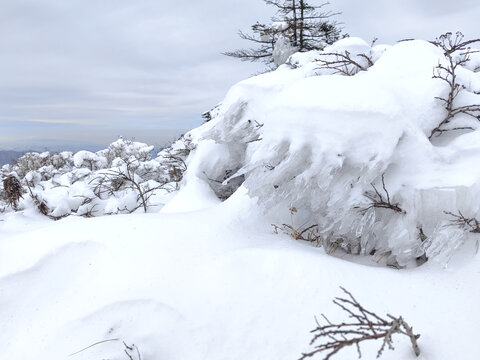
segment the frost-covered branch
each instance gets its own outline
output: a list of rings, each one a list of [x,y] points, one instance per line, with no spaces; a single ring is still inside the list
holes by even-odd
[[[301,240],[310,242],[315,243],[320,246],[321,242],[321,236],[319,233],[319,229],[318,224],[314,224],[306,227],[304,225],[298,226],[294,226],[294,216],[297,212],[297,210],[294,206],[289,209],[291,217],[291,224],[282,224],[282,227],[275,224],[271,224],[274,229],[275,234],[278,234],[279,230],[297,240]]]
[[[442,35],[437,39],[433,43],[442,49],[447,60],[447,65],[440,64],[435,68],[433,78],[439,79],[447,83],[449,90],[447,97],[435,97],[444,104],[446,115],[442,121],[431,131],[429,138],[441,135],[443,132],[455,130],[473,130],[472,126],[458,126],[450,127],[448,126],[455,117],[460,114],[466,115],[480,121],[480,104],[472,104],[460,106],[455,103],[458,96],[462,91],[466,90],[465,86],[459,83],[457,75],[457,69],[470,61],[470,56],[473,52],[469,45],[480,41],[479,39],[463,41],[464,35],[458,31],[454,37],[452,33],[447,33]]]
[[[187,169],[187,165],[185,161],[191,152],[191,151],[195,150],[195,144],[193,144],[191,140],[182,136],[179,140],[180,147],[172,147],[161,152],[160,156],[163,158],[163,162],[167,169],[169,181],[174,182],[178,184],[183,178],[183,174]]]
[[[323,313],[324,324],[317,322],[317,327],[310,332],[314,335],[309,345],[315,345],[314,350],[302,354],[300,360],[312,357],[320,353],[324,354],[323,360],[327,360],[344,348],[355,345],[360,359],[361,355],[360,343],[371,340],[382,340],[382,344],[377,353],[377,358],[381,356],[386,347],[394,351],[392,337],[395,333],[407,336],[411,342],[413,350],[416,356],[420,356],[420,350],[417,341],[420,335],[413,333],[413,329],[408,324],[402,317],[396,317],[389,315],[385,318],[380,317],[375,313],[366,309],[354,298],[352,294],[342,287],[342,291],[347,295],[345,298],[337,297],[332,302],[339,307],[348,315],[348,320],[340,323],[334,324]]]
[[[132,158],[128,160],[123,160],[123,164],[119,164],[118,167],[101,173],[98,177],[93,180],[97,183],[94,189],[95,195],[101,199],[104,194],[113,195],[125,186],[134,190],[137,195],[137,206],[133,209],[120,209],[132,212],[141,207],[147,212],[148,202],[154,191],[163,188],[164,184],[151,188],[145,187],[142,183],[142,178],[138,175],[141,164],[137,159]],[[147,175],[150,173],[151,169],[144,170],[143,175]]]
[[[322,58],[317,59],[316,62],[320,64],[320,69],[328,69],[333,70],[335,74],[342,74],[348,76],[352,76],[356,74],[361,71],[365,71],[374,64],[371,54],[369,55],[362,53],[357,54],[352,56],[352,55],[349,51],[345,50],[344,52],[337,52],[321,53]],[[378,38],[374,38],[370,46],[373,47]],[[355,61],[353,57],[358,57]]]
[[[52,215],[50,208],[48,206],[47,202],[43,199],[37,194],[34,193],[31,188],[29,183],[27,182],[26,184],[31,198],[37,209],[42,215],[44,215],[52,220],[56,221],[68,216],[67,214],[59,216]]]
[[[470,218],[463,215],[462,212],[458,211],[458,215],[451,212],[444,211],[445,214],[449,215],[453,218],[450,222],[451,225],[459,227],[464,229],[472,233],[480,233],[480,221],[473,217]]]
[[[372,202],[369,206],[360,210],[364,213],[368,210],[372,208],[381,208],[390,209],[396,212],[400,213],[405,214],[405,211],[401,208],[399,203],[392,203],[390,196],[385,183],[384,174],[382,174],[382,187],[384,194],[383,196],[372,182],[371,186],[374,190],[374,193],[368,192],[364,193],[364,196],[368,198]]]
[[[320,64],[320,69],[327,69],[334,70],[334,73],[341,74],[348,76],[352,76],[356,74],[361,71],[365,71],[374,64],[371,58],[364,54],[357,54],[366,60],[366,65],[362,65],[358,62],[352,59],[351,54],[348,50],[343,53],[322,53],[321,55],[326,57],[315,60]]]

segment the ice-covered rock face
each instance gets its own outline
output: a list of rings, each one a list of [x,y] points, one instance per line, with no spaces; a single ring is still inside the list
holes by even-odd
[[[445,82],[431,77],[435,67],[447,60],[440,48],[426,41],[406,41],[393,46],[376,46],[372,48],[362,40],[354,38],[341,41],[322,51],[293,55],[286,64],[275,71],[240,82],[231,89],[222,103],[217,117],[203,127],[194,130],[188,134],[204,151],[194,153],[189,162],[196,165],[187,171],[191,176],[217,178],[226,172],[236,170],[226,181],[242,176],[251,197],[257,197],[267,216],[278,217],[294,205],[303,221],[318,224],[324,241],[365,253],[375,251],[390,254],[402,266],[425,253],[429,256],[438,256],[456,247],[471,233],[446,226],[451,218],[444,211],[476,216],[479,210],[473,198],[479,198],[480,167],[475,165],[480,156],[479,131],[444,133],[442,146],[432,144],[428,136],[445,116],[444,104],[435,97],[445,97],[449,90]],[[320,68],[322,53],[346,52],[354,58],[359,53],[366,55],[374,65],[354,76],[342,76]],[[478,83],[478,74],[463,68],[462,77]],[[480,104],[479,95],[469,94]]]

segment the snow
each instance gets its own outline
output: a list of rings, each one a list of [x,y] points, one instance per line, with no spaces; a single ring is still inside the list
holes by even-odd
[[[274,47],[272,55],[274,60],[274,63],[277,67],[285,63],[291,55],[295,53],[297,50],[291,43],[287,37],[280,35],[276,41]]]
[[[293,241],[286,236],[272,234],[268,223],[263,220],[254,201],[242,189],[226,202],[197,212],[169,214],[134,214],[90,219],[68,218],[40,229],[22,231],[1,241],[0,286],[3,295],[0,310],[2,337],[0,341],[3,358],[25,360],[42,358],[61,359],[95,342],[117,338],[137,345],[143,358],[194,359],[294,359],[309,348],[310,331],[315,325],[314,317],[326,312],[331,319],[343,320],[344,316],[330,302],[334,296],[341,295],[338,286],[345,286],[365,306],[381,314],[402,315],[420,334],[421,359],[477,359],[480,353],[472,335],[480,330],[480,318],[476,309],[480,293],[477,284],[480,268],[472,252],[466,251],[444,271],[433,262],[415,270],[402,271],[356,264],[326,255],[322,249]],[[79,359],[104,358],[123,359],[123,346],[119,341],[96,346],[74,356]],[[408,340],[398,338],[395,351],[385,353],[383,359],[414,359]],[[353,359],[353,349],[340,352],[336,359]],[[364,347],[364,358],[372,358],[377,348]]]
[[[161,210],[162,213],[177,213],[197,211],[207,209],[220,203],[220,201],[207,183],[196,178],[195,178],[184,186]]]
[[[373,45],[354,37],[342,40],[321,51],[294,54],[275,71],[247,79],[234,86],[212,114],[212,119],[151,158],[153,147],[146,144],[119,139],[100,152],[26,154],[16,166],[2,166],[2,177],[11,174],[21,179],[26,190],[17,212],[3,204],[0,209],[0,357],[11,360],[62,359],[127,359],[125,344],[135,344],[143,359],[295,359],[310,349],[311,331],[322,313],[335,323],[349,320],[331,300],[341,294],[340,285],[350,291],[364,307],[380,315],[402,316],[420,336],[421,360],[479,359],[480,351],[475,339],[480,330],[480,312],[476,311],[480,299],[478,250],[479,234],[464,225],[453,224],[456,214],[479,219],[480,171],[478,166],[480,130],[450,131],[430,139],[431,131],[444,119],[445,109],[437,97],[447,97],[449,89],[443,80],[432,78],[433,68],[447,60],[439,48],[426,41],[404,41],[393,46]],[[469,62],[457,78],[466,85],[458,99],[460,105],[478,100],[478,74]],[[317,224],[319,240],[311,244],[274,231],[272,225],[288,224],[298,229]],[[335,59],[334,51],[362,62],[362,70],[350,64],[348,77],[332,69],[321,68],[321,59]],[[415,359],[408,339],[393,335],[395,351],[385,350],[382,359]],[[362,345],[363,359],[375,358],[380,342]],[[380,197],[399,205],[399,209],[373,207],[371,199]],[[339,351],[333,358],[348,360],[358,358],[355,347]],[[49,217],[41,216],[29,191],[48,205]],[[145,214],[139,202],[139,189],[149,197]],[[452,127],[464,124],[462,116],[452,120]],[[119,180],[136,182],[129,187]],[[131,359],[140,360],[134,351]],[[420,266],[420,258],[429,260]]]
[[[350,246],[362,238],[361,252],[367,254],[373,249],[383,252],[391,251],[393,259],[404,266],[428,250],[419,237],[419,230],[435,219],[427,234],[435,244],[450,230],[442,230],[443,235],[437,237],[437,229],[446,227],[449,222],[443,211],[453,212],[462,211],[474,217],[479,209],[461,199],[478,197],[476,182],[480,181],[479,173],[471,168],[479,153],[473,149],[464,150],[462,137],[477,136],[470,133],[456,133],[440,147],[428,138],[432,130],[444,118],[445,110],[437,97],[445,97],[448,90],[444,81],[431,77],[439,62],[446,62],[442,50],[427,41],[405,41],[388,48],[383,46],[383,54],[378,57],[365,41],[357,38],[347,38],[339,41],[322,52],[292,55],[288,62],[276,71],[245,80],[232,88],[223,101],[218,114],[206,127],[193,130],[189,135],[201,145],[212,140],[223,147],[224,163],[216,166],[216,173],[225,170],[236,170],[235,176],[243,175],[251,197],[258,197],[266,215],[278,220],[277,213],[293,206],[302,210],[304,222],[320,224],[322,236],[332,243],[342,239],[343,246]],[[352,76],[345,76],[321,69],[316,61],[323,56],[332,56],[331,52],[367,55],[377,59],[373,66]],[[390,210],[375,212],[376,220],[366,220],[372,216],[357,209],[367,209],[370,201],[363,195],[380,188],[384,197],[390,196],[406,212],[402,216]],[[442,193],[446,189],[453,190],[456,201],[439,204],[428,212],[419,202],[423,193]],[[469,96],[471,102],[479,101],[480,96],[466,91],[461,96]],[[452,122],[452,126],[465,126],[459,116]],[[470,234],[465,234],[459,242],[470,241]]]

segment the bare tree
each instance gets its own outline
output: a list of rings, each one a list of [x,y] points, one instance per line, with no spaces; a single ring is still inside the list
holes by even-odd
[[[314,335],[310,343],[312,345],[319,343],[314,350],[302,354],[300,360],[308,358],[321,353],[325,354],[322,360],[327,360],[344,348],[355,344],[359,358],[361,357],[360,343],[371,340],[383,340],[382,344],[377,353],[377,358],[381,356],[386,347],[393,350],[392,337],[395,333],[407,336],[411,342],[413,350],[416,356],[420,356],[420,350],[417,341],[420,335],[413,333],[413,330],[401,316],[395,317],[387,314],[387,318],[383,318],[371,311],[365,309],[353,296],[350,292],[341,287],[342,291],[347,295],[346,298],[336,297],[332,302],[342,309],[348,316],[349,320],[336,324],[332,323],[326,316],[321,314],[325,322],[322,326],[317,319],[317,327],[311,331]]]
[[[457,76],[457,71],[458,67],[463,66],[470,60],[470,56],[473,52],[469,45],[480,41],[480,39],[477,39],[464,41],[464,36],[461,32],[457,32],[454,37],[450,32],[440,36],[433,43],[442,49],[447,60],[447,65],[440,64],[436,67],[433,77],[440,79],[448,84],[449,90],[447,97],[436,97],[439,101],[443,102],[446,112],[446,116],[430,133],[429,138],[440,135],[445,131],[458,130],[474,130],[469,126],[449,127],[449,125],[456,115],[463,114],[472,117],[480,121],[480,104],[474,104],[459,106],[455,103],[459,94],[467,88],[464,85],[459,83]]]

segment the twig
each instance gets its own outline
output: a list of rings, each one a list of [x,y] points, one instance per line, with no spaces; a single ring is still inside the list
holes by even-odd
[[[470,55],[474,52],[470,49],[469,45],[480,41],[479,39],[463,41],[464,36],[461,32],[457,32],[454,38],[452,33],[443,34],[432,43],[439,47],[443,50],[448,62],[447,66],[440,64],[434,70],[433,78],[446,82],[449,88],[449,92],[447,98],[439,97],[435,98],[445,104],[446,115],[444,119],[430,132],[429,139],[435,136],[439,136],[446,131],[463,130],[474,130],[471,126],[466,126],[454,127],[450,128],[447,126],[457,115],[462,114],[472,117],[480,122],[480,104],[473,104],[462,106],[456,106],[455,101],[457,97],[462,91],[466,90],[466,87],[458,82],[457,75],[457,68],[466,64],[470,59]],[[460,53],[455,57],[455,53]]]
[[[472,233],[480,233],[480,221],[473,217],[472,218],[468,218],[463,215],[460,211],[458,211],[458,215],[451,212],[444,211],[444,213],[453,217],[454,219],[450,221],[450,224],[456,226],[463,228],[467,230]]]
[[[381,208],[390,209],[396,212],[404,214],[407,213],[401,208],[399,203],[391,203],[390,195],[386,187],[384,176],[386,174],[382,174],[382,187],[385,194],[386,198],[379,192],[373,183],[371,185],[374,190],[374,194],[367,192],[363,195],[368,198],[371,202],[369,206],[361,209],[361,212],[364,213],[372,208]]]
[[[374,64],[371,57],[365,54],[357,54],[357,56],[362,58],[366,60],[367,65],[362,65],[358,62],[352,59],[350,52],[346,51],[343,53],[323,53],[320,55],[328,57],[315,60],[316,62],[320,63],[320,69],[329,69],[334,70],[335,75],[337,73],[349,76],[352,76],[356,74],[361,71],[365,71]],[[333,56],[335,58],[332,60],[327,59]],[[373,45],[376,40],[372,41],[372,46]]]
[[[360,343],[364,341],[384,339],[377,353],[377,358],[381,356],[386,347],[393,350],[392,336],[398,333],[406,336],[410,339],[415,356],[420,356],[420,350],[417,341],[420,335],[413,333],[413,329],[406,323],[402,317],[395,317],[387,314],[387,319],[381,317],[373,312],[366,309],[354,298],[352,294],[342,287],[339,288],[348,296],[344,298],[336,297],[332,302],[342,309],[348,315],[349,321],[336,324],[332,323],[326,316],[322,314],[322,318],[327,322],[323,325],[315,318],[317,327],[310,332],[314,335],[310,343],[311,346],[321,341],[321,344],[316,345],[314,350],[302,354],[300,360],[306,359],[322,352],[326,353],[323,360],[327,360],[344,348],[355,344],[359,358],[361,358]]]
[[[119,339],[109,339],[101,341],[100,341],[90,345],[78,351],[68,355],[68,356],[72,356],[80,353],[90,348],[98,345],[104,343],[114,341],[119,341]]]

